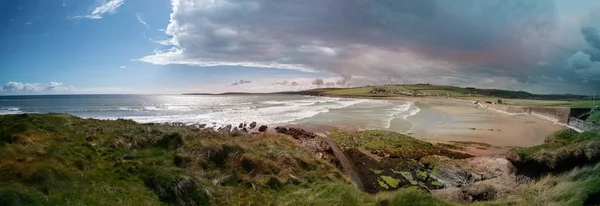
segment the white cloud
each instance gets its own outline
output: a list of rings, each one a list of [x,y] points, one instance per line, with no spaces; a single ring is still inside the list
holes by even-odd
[[[50,82],[49,84],[43,85],[39,83],[26,83],[9,81],[5,85],[1,87],[1,91],[5,92],[24,93],[48,92],[65,92],[73,89],[73,87],[71,86],[64,86],[63,83],[59,82]]]
[[[122,6],[125,1],[126,0],[109,0],[107,1],[103,1],[103,3],[99,6],[94,9],[91,14],[72,17],[70,18],[77,19],[81,18],[92,19],[102,19],[104,15],[109,15],[114,14],[119,7]]]
[[[124,69],[128,67],[125,66],[121,66],[118,68]]]
[[[29,22],[26,22],[25,25],[31,25],[33,23]]]
[[[142,24],[147,28],[149,28],[151,27],[147,24],[139,13],[135,13],[136,16],[138,21]]]

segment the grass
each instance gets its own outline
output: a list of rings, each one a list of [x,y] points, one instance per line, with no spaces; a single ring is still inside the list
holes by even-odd
[[[593,112],[588,116],[587,121],[595,122],[596,124],[600,124],[600,111],[595,111]]]
[[[509,151],[507,158],[516,166],[521,168],[520,172],[526,175],[534,177],[550,173],[554,173],[567,171],[582,165],[593,164],[600,161],[600,132],[590,132],[578,133],[570,129],[566,129],[557,132],[547,137],[544,144],[527,148],[514,148]]]
[[[376,205],[379,201],[393,204],[448,205],[442,201],[424,192],[413,190],[401,190],[374,195],[365,193],[354,187],[338,170],[333,164],[317,158],[312,151],[298,146],[287,137],[273,134],[242,134],[237,136],[206,130],[150,124],[139,124],[129,120],[105,120],[83,119],[68,115],[55,114],[0,115],[0,205],[239,205],[312,205]]]
[[[412,187],[370,194],[360,191],[347,180],[333,164],[320,159],[311,151],[297,145],[287,137],[273,134],[240,134],[236,136],[207,130],[151,124],[140,124],[127,120],[105,120],[83,119],[68,115],[55,114],[0,115],[0,205],[452,205],[420,189]],[[571,170],[562,174],[544,177],[520,189],[514,196],[490,202],[480,202],[475,205],[580,205],[586,203],[596,204],[591,197],[599,194],[600,182],[600,164]],[[342,146],[383,150],[407,158],[417,158],[429,154],[445,154],[444,149],[400,134],[381,131],[364,131],[353,133],[334,132],[329,135]],[[597,133],[576,134],[564,131],[548,138],[546,145],[532,148],[514,149],[525,158],[534,158],[544,151],[560,153],[563,149],[582,147],[585,154],[593,155],[592,150],[598,137]],[[368,172],[381,173],[377,183],[391,188],[399,186],[399,180],[384,171],[375,169]],[[431,185],[442,184],[434,181]]]
[[[578,100],[556,101],[524,101],[512,100],[508,100],[507,103],[512,105],[521,106],[538,106],[555,107],[559,107],[580,108],[592,108],[593,106],[593,101],[589,100]]]
[[[470,156],[460,153],[454,152],[433,144],[427,142],[421,141],[409,136],[393,132],[380,130],[368,130],[364,131],[353,132],[339,131],[335,131],[328,133],[328,136],[336,141],[341,147],[348,148],[362,148],[370,151],[377,150],[382,150],[396,158],[400,158],[418,160],[425,156],[434,155],[439,155],[460,158],[465,158]]]
[[[519,106],[555,106],[577,108],[592,108],[592,97],[588,96],[567,94],[547,95],[543,95],[533,94],[521,91],[516,91],[492,89],[465,88],[450,86],[422,84],[417,84],[413,85],[388,85],[370,86],[351,88],[322,88],[305,91],[303,94],[332,96],[355,97],[402,97],[407,95],[401,94],[395,94],[389,91],[399,91],[425,93],[435,96],[450,96],[454,98],[473,100],[494,101],[499,98],[503,99],[508,104]],[[388,92],[371,93],[375,88],[388,90]]]
[[[517,193],[511,196],[500,200],[487,202],[480,202],[473,205],[598,205],[600,202],[593,199],[600,196],[600,164],[574,169],[568,172],[554,176],[546,176],[537,181],[525,185],[517,191]]]

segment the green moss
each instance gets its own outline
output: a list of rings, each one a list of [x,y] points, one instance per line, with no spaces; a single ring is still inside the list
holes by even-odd
[[[396,188],[400,182],[399,180],[392,177],[383,175],[382,177],[381,175],[381,179],[386,183],[393,188]]]
[[[431,185],[438,188],[443,188],[445,185],[442,183],[438,181],[433,181],[429,183],[431,184],[429,185]]]
[[[384,171],[382,170],[370,169],[373,173],[378,174],[380,174]]]
[[[378,179],[377,181],[378,183],[382,188],[389,189],[388,183],[387,185],[384,181]]]
[[[429,174],[425,171],[418,170],[416,173],[416,178],[420,181],[427,181],[427,180],[429,176]]]

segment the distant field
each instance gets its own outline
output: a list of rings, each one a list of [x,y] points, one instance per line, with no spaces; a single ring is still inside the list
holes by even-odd
[[[408,95],[393,93],[396,92],[414,92],[431,96],[448,96],[454,98],[483,101],[495,101],[502,98],[503,103],[508,104],[522,106],[556,106],[578,108],[592,108],[592,102],[591,97],[587,96],[566,94],[550,95],[541,95],[533,94],[521,91],[516,91],[492,89],[462,88],[460,87],[420,84],[415,85],[394,85],[372,86],[349,88],[325,88],[310,90],[306,92],[310,94],[328,95],[337,96],[362,97],[403,97]],[[386,90],[386,92],[375,93],[371,93],[375,88]]]

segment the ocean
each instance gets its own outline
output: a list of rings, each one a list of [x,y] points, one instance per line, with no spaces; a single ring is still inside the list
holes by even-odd
[[[414,115],[420,111],[412,102],[396,100],[378,100],[322,97],[298,95],[40,95],[38,96],[0,96],[0,115],[28,113],[66,113],[85,118],[108,119],[129,119],[142,123],[151,123],[180,122],[190,124],[196,123],[214,125],[238,124],[242,122],[256,122],[269,125],[294,124],[307,124],[339,127],[343,126],[361,129],[385,129],[403,132],[410,130],[410,124],[406,118]]]

